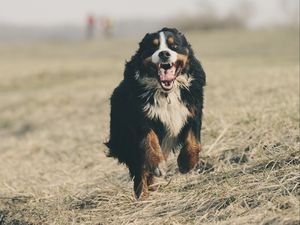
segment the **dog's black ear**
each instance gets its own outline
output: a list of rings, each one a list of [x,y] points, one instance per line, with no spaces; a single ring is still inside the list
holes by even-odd
[[[144,42],[150,35],[150,33],[146,33],[141,42],[140,43]]]
[[[185,35],[179,32],[178,33],[181,37],[182,43],[184,46],[188,46],[189,51],[191,49],[191,45],[190,45],[185,36]]]
[[[189,53],[188,60],[188,69],[187,73],[197,79],[201,82],[201,86],[205,86],[206,82],[206,75],[200,62],[195,56],[194,52],[190,44],[187,42],[188,49]],[[186,42],[186,39],[185,40]]]
[[[128,62],[127,60],[125,64],[124,79],[130,79],[134,77],[138,72],[139,74],[141,70],[143,65],[142,60],[142,50],[146,48],[147,42],[149,39],[151,35],[151,33],[147,33],[140,42],[139,45],[139,47],[135,54],[134,54]]]
[[[132,56],[130,60],[125,62],[125,68],[124,75],[124,79],[129,79],[133,78],[135,74],[139,72],[140,58],[138,57],[138,53],[136,53],[136,54]]]
[[[139,44],[139,48],[138,52],[142,49],[147,41],[150,37],[150,33],[147,33],[140,42]]]

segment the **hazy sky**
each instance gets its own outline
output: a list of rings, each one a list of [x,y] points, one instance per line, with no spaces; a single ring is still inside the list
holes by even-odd
[[[242,0],[210,0],[208,1],[198,0],[112,0],[26,0],[0,0],[0,23],[11,23],[19,25],[47,25],[70,24],[82,24],[86,14],[92,13],[98,16],[107,15],[113,17],[114,19],[133,18],[147,19],[152,18],[166,18],[172,16],[179,16],[182,14],[186,14],[194,15],[206,5],[205,2],[210,2],[218,13],[225,14],[231,9],[236,7]],[[299,0],[247,0],[254,5],[255,14],[251,15],[250,22],[255,25],[284,22],[289,12],[282,10],[282,1],[288,2],[288,9],[299,8]]]

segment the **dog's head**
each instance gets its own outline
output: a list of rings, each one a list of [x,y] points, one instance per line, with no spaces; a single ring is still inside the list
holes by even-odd
[[[187,41],[184,35],[180,33],[177,29],[165,28],[155,33],[147,33],[139,45],[139,49],[128,66],[134,67],[136,80],[151,80],[153,85],[165,92],[171,91],[178,78],[179,81],[181,75],[192,74],[193,67],[199,67],[202,72],[202,68],[199,62],[195,57],[190,45]],[[197,68],[193,69],[197,71]]]

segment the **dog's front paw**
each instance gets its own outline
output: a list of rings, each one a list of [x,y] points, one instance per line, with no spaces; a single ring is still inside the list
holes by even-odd
[[[165,161],[163,161],[159,163],[157,167],[153,168],[151,172],[152,172],[152,174],[158,177],[165,176],[166,174],[167,169],[167,165]]]
[[[134,190],[136,198],[136,199],[141,200],[142,200],[146,199],[149,195],[148,190],[148,186],[146,180],[145,182],[145,177],[134,177]]]
[[[177,159],[178,167],[180,172],[184,174],[185,173],[187,173],[193,169],[196,165],[199,159],[199,157],[198,153],[191,152],[183,150],[184,151],[181,151]]]

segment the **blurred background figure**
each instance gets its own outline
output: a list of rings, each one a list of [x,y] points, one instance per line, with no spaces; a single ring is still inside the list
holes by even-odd
[[[70,4],[69,0],[56,0],[43,2],[36,0],[30,0],[22,2],[15,0],[6,1],[5,6],[0,8],[0,41],[11,41],[46,40],[54,39],[67,40],[82,40],[106,37],[120,37],[124,36],[131,37],[139,37],[143,35],[147,32],[158,30],[163,26],[169,26],[176,27],[185,32],[202,30],[227,30],[238,29],[253,30],[285,27],[294,28],[299,26],[299,0],[229,0],[225,1],[209,0],[192,0],[185,2],[178,0],[164,0],[166,1],[153,0],[152,4],[148,4],[144,1],[134,0],[129,1],[130,8],[127,2],[122,2],[115,0],[111,0],[104,4],[102,2],[94,0],[88,1],[80,1]],[[14,6],[18,3],[18,9]],[[30,6],[34,5],[34,9]]]
[[[88,39],[92,39],[94,38],[95,30],[95,17],[91,14],[87,16],[86,21],[86,38]]]
[[[114,26],[113,20],[109,17],[101,17],[100,20],[100,26],[101,30],[103,33],[104,37],[111,37],[113,33],[113,27],[114,29],[113,24]]]

